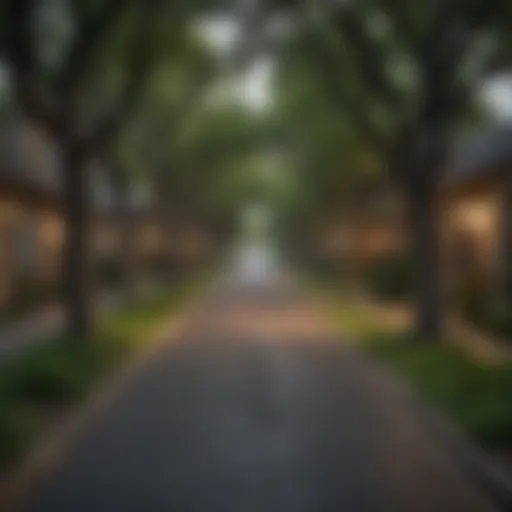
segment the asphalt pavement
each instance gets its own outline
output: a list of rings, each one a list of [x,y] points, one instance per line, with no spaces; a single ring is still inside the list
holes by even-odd
[[[235,278],[214,290],[189,320],[183,334],[163,348],[160,354],[124,388],[114,401],[67,450],[58,466],[25,496],[24,512],[253,512],[485,512],[497,510],[483,492],[465,474],[403,398],[374,367],[346,346],[304,294],[280,280],[263,283],[237,282]]]

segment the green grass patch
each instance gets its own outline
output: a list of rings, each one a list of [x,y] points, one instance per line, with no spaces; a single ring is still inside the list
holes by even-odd
[[[61,336],[50,339],[14,360],[4,364],[0,369],[0,471],[9,468],[33,443],[43,429],[45,412],[72,405],[85,398],[102,379],[111,372],[132,352],[151,342],[164,321],[192,294],[195,288],[183,286],[170,293],[162,293],[136,306],[121,308],[101,318],[95,336],[86,344]]]
[[[413,267],[410,260],[407,255],[398,253],[390,253],[380,258],[366,269],[363,276],[367,288],[375,295],[382,299],[393,300],[401,300],[410,296],[413,290]]]
[[[22,404],[4,400],[0,405],[0,470],[4,470],[13,464],[25,453],[27,448],[34,439],[40,430],[38,418],[31,409]]]
[[[396,335],[375,335],[363,345],[373,356],[389,365],[422,395],[454,419],[469,435],[482,444],[491,447],[510,446],[512,441],[512,366],[507,363],[497,365],[478,362],[469,356],[460,348],[451,344],[418,340],[410,336]]]
[[[341,329],[348,334],[354,334],[358,336],[371,336],[377,334],[385,334],[382,325],[375,320],[371,313],[363,309],[351,304],[349,300],[346,300],[341,307],[344,313],[340,316],[338,308],[331,310],[331,316],[335,324]]]
[[[381,325],[365,311],[357,306],[349,303],[338,303],[332,312],[336,323],[344,333],[348,332],[357,339],[357,346],[392,369],[429,403],[433,405],[448,416],[472,438],[483,446],[491,448],[510,448],[512,442],[512,364],[508,362],[497,364],[486,363],[478,361],[454,343],[420,340],[409,334],[393,332]]]

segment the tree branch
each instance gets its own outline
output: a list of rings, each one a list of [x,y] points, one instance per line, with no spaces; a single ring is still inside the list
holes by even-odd
[[[402,106],[401,96],[396,88],[392,84],[386,65],[388,61],[386,53],[382,50],[382,46],[368,34],[367,29],[364,25],[362,16],[353,7],[347,6],[337,15],[336,26],[341,36],[346,38],[350,46],[357,55],[356,59],[363,79],[366,84],[373,93],[392,107],[396,108]]]
[[[340,110],[348,115],[362,137],[366,138],[375,151],[381,152],[386,145],[383,135],[371,119],[372,107],[368,108],[368,98],[364,97],[365,92],[352,86],[344,81],[344,76],[340,71],[340,56],[336,54],[333,48],[322,39],[317,37],[318,44],[313,48],[312,43],[308,45],[309,50],[315,52],[309,56],[310,63],[322,79],[323,84],[327,87],[327,93],[334,101]]]
[[[76,88],[82,81],[86,72],[89,68],[98,48],[103,42],[105,37],[114,24],[117,22],[125,11],[126,7],[129,2],[126,0],[105,0],[101,9],[93,15],[85,15],[82,10],[82,16],[78,21],[78,25],[76,28],[76,35],[72,44],[65,63],[56,81],[57,89],[57,94],[65,94],[69,99],[74,93]]]
[[[464,19],[464,12],[458,2],[447,2],[438,8],[431,29],[419,48],[417,56],[419,67],[423,76],[423,91],[424,97],[417,116],[421,122],[440,125],[451,121],[456,112],[457,100],[453,93],[460,93],[459,73],[461,61],[468,48],[472,34]]]
[[[102,147],[111,142],[112,138],[116,137],[122,125],[135,109],[149,79],[156,56],[153,46],[154,27],[159,15],[161,2],[151,1],[143,5],[143,9],[138,22],[132,42],[125,86],[117,105],[97,123],[86,137],[84,142],[86,146],[97,147]]]
[[[17,97],[25,112],[33,119],[45,126],[50,131],[56,134],[60,129],[56,113],[47,97],[43,91],[42,77],[38,75],[38,67],[34,51],[34,34],[33,19],[38,2],[34,0],[8,0],[6,7],[6,16],[9,21],[7,25],[7,33],[5,41],[5,52],[14,72],[15,86]]]

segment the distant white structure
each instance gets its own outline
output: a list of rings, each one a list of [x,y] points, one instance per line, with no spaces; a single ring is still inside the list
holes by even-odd
[[[235,271],[236,278],[240,280],[254,282],[263,282],[271,280],[275,278],[279,270],[279,260],[277,252],[272,242],[270,235],[272,220],[270,212],[264,205],[259,205],[253,204],[246,208],[242,216],[241,234],[240,241],[234,252],[234,259],[233,264]]]
[[[485,105],[491,110],[491,114],[497,119],[510,121],[512,118],[512,74],[503,74],[487,81],[482,88],[481,95]]]
[[[250,204],[243,212],[241,222],[241,234],[244,239],[269,239],[271,226],[272,221],[270,212],[266,206],[261,204]]]

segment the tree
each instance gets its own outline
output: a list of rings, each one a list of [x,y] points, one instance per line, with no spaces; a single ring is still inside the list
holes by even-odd
[[[62,161],[61,174],[64,196],[65,242],[62,263],[65,306],[68,332],[80,339],[87,338],[94,326],[90,292],[89,187],[88,167],[92,157],[97,155],[115,139],[118,131],[134,109],[143,91],[158,53],[159,36],[168,11],[160,0],[148,2],[140,0],[106,0],[100,3],[83,1],[57,2],[49,0],[42,3],[32,0],[6,0],[8,27],[4,53],[11,67],[19,103],[28,117],[39,124],[53,136],[59,147]],[[47,22],[51,24],[52,48],[47,47],[48,33],[43,33]]]
[[[273,137],[289,156],[286,163],[289,170],[289,178],[293,183],[293,193],[290,197],[286,211],[289,243],[295,247],[302,246],[301,241],[313,236],[328,222],[347,212],[361,209],[361,200],[367,196],[370,190],[381,190],[386,184],[382,170],[382,157],[373,147],[372,124],[367,122],[365,110],[368,106],[363,102],[359,89],[351,83],[348,68],[338,75],[334,70],[340,61],[330,62],[331,53],[325,54],[326,46],[310,25],[298,27],[280,51],[278,71],[275,82],[275,107],[272,113]],[[310,243],[305,243],[309,251],[314,249]]]
[[[179,205],[182,200],[178,185],[188,174],[187,169],[181,168],[179,150],[182,131],[201,104],[205,94],[218,74],[217,63],[210,48],[198,38],[191,24],[183,34],[183,39],[171,61],[167,61],[157,68],[148,84],[146,93],[128,124],[121,131],[118,144],[109,151],[105,158],[110,162],[109,168],[116,171],[112,177],[121,200],[120,211],[121,229],[126,235],[120,249],[125,255],[125,283],[134,285],[138,274],[134,259],[129,256],[133,254],[133,230],[131,225],[135,218],[130,212],[130,194],[132,187],[143,182],[153,190],[152,199],[153,216],[161,225],[161,229],[166,232],[169,248],[173,242],[173,228],[178,220]],[[167,254],[162,254],[162,271],[165,260],[170,271],[171,261]],[[132,291],[136,286],[127,286]]]
[[[408,203],[411,247],[416,269],[417,309],[416,332],[426,338],[438,338],[442,327],[442,296],[440,272],[438,187],[455,121],[470,100],[477,81],[475,75],[486,71],[489,57],[485,55],[481,62],[474,62],[472,51],[493,24],[495,13],[488,12],[491,6],[483,6],[477,2],[463,2],[456,0],[441,2],[419,2],[412,7],[408,2],[390,2],[383,0],[357,3],[345,3],[330,12],[324,2],[324,9],[314,13],[320,20],[319,29],[330,51],[324,46],[318,60],[332,81],[341,81],[340,97],[348,90],[363,97],[356,110],[346,96],[339,101],[372,143],[381,151],[388,164],[390,173],[403,191]],[[357,81],[358,87],[347,87],[347,75]]]
[[[261,145],[263,133],[257,119],[248,110],[241,106],[221,103],[206,105],[197,114],[184,134],[178,154],[180,160],[186,171],[182,178],[178,193],[183,211],[188,211],[201,223],[205,224],[218,236],[222,236],[231,231],[237,210],[243,201],[242,184],[247,178],[245,170],[247,161]]]

